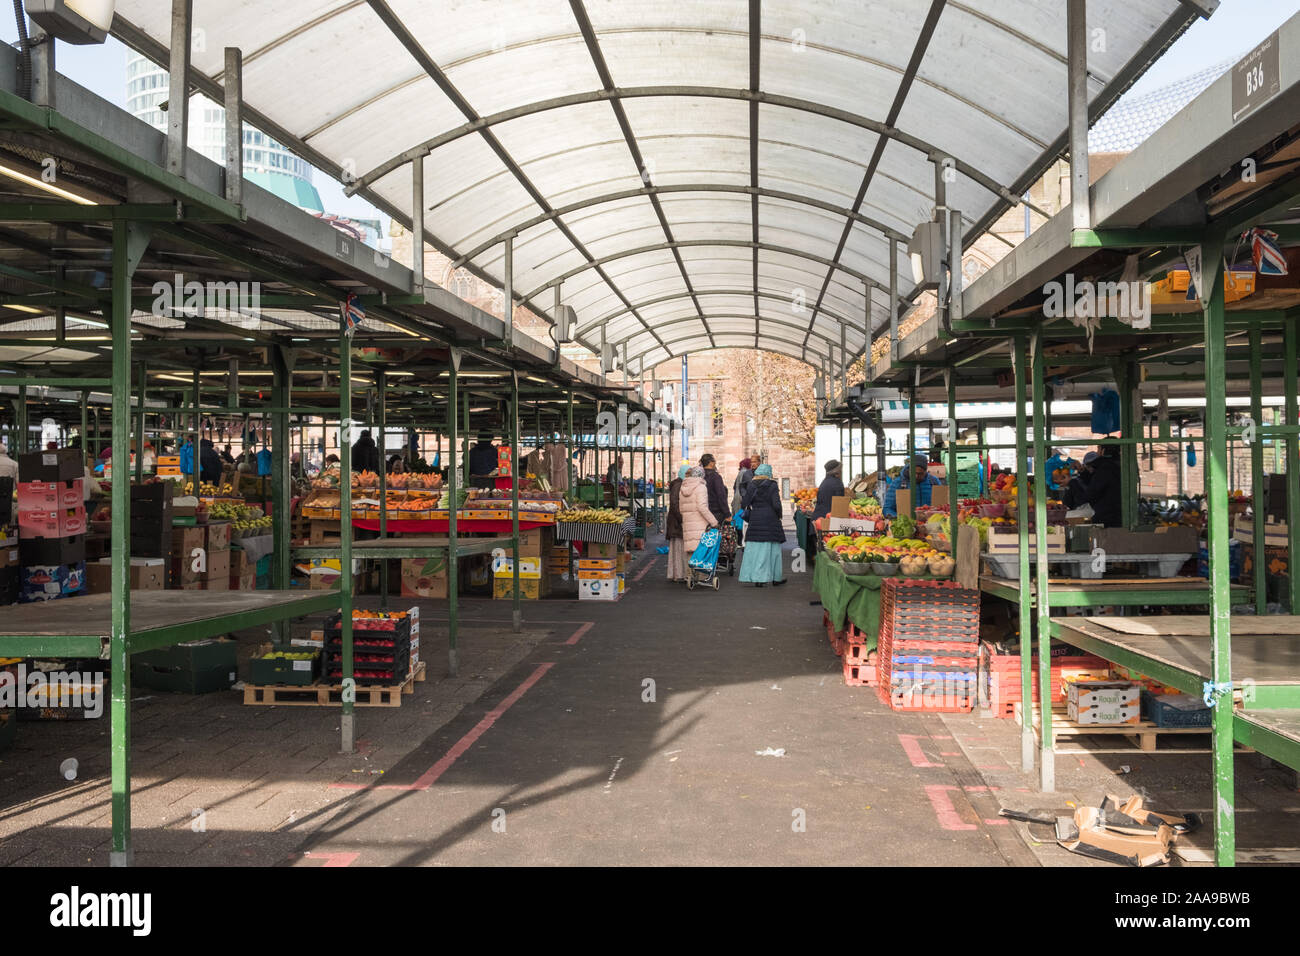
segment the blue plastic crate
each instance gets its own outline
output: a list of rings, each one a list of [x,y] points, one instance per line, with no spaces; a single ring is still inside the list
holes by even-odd
[[[1143,689],[1142,694],[1142,709],[1144,717],[1154,723],[1157,727],[1174,728],[1210,728],[1212,719],[1212,709],[1204,706],[1202,701],[1192,695],[1165,695],[1157,696]],[[1171,702],[1170,698],[1178,699],[1178,704]],[[1190,706],[1178,706],[1183,703]]]

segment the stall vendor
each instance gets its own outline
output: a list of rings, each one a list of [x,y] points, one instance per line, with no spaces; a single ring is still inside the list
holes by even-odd
[[[931,487],[944,484],[927,471],[927,457],[923,454],[916,454],[913,458],[913,470],[916,486],[916,499],[913,503],[914,507],[920,505],[929,505],[931,501]],[[887,517],[897,517],[896,494],[899,489],[909,489],[909,477],[907,469],[901,469],[898,476],[888,483],[882,505],[882,513]]]
[[[824,464],[826,475],[819,486],[816,498],[815,508],[811,516],[814,521],[823,517],[830,513],[833,498],[843,495],[845,491],[841,476],[842,466],[838,460],[833,460]]]
[[[469,459],[470,487],[491,489],[495,487],[495,481],[491,476],[496,473],[498,466],[498,450],[492,443],[492,435],[486,432],[478,434],[477,443],[469,450]]]
[[[1085,504],[1091,505],[1094,512],[1094,521],[1108,527],[1119,527],[1122,523],[1122,486],[1119,463],[1115,457],[1091,451],[1084,456],[1079,473],[1066,486],[1062,499],[1067,506],[1072,509],[1081,507]]]

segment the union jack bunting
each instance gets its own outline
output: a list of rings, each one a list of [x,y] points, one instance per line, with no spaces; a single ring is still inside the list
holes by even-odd
[[[356,295],[349,292],[345,301],[340,304],[341,312],[346,326],[346,330],[349,335],[354,332],[356,328],[364,322],[365,312]]]
[[[1251,242],[1252,260],[1257,274],[1284,276],[1288,274],[1288,268],[1285,256],[1277,242],[1278,234],[1257,226],[1242,235],[1243,240],[1248,238]]]

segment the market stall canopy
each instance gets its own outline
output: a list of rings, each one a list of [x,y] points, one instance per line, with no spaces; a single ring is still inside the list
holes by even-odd
[[[901,243],[898,295],[914,291],[904,248],[916,225],[933,217],[936,166],[944,167],[948,206],[960,210],[968,237],[985,230],[1064,151],[1067,109],[1066,4],[1021,0],[891,0],[864,5],[824,1],[619,2],[358,0],[194,0],[192,66],[200,85],[223,82],[224,47],[241,48],[247,119],[403,221],[411,221],[414,161],[423,164],[424,223],[430,238],[501,283],[505,237],[513,237],[513,290],[537,314],[551,311],[555,285],[577,314],[580,341],[625,346],[632,372],[687,353],[717,347],[759,347],[829,365],[862,352],[867,330],[888,326],[892,244]],[[1089,116],[1103,111],[1197,15],[1215,5],[1172,0],[1089,0]],[[113,33],[148,56],[166,62],[172,5],[154,0],[118,0]]]

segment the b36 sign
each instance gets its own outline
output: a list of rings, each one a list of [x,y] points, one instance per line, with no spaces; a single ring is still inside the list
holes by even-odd
[[[1279,38],[1276,30],[1232,68],[1232,122],[1237,122],[1280,92],[1279,56]]]

